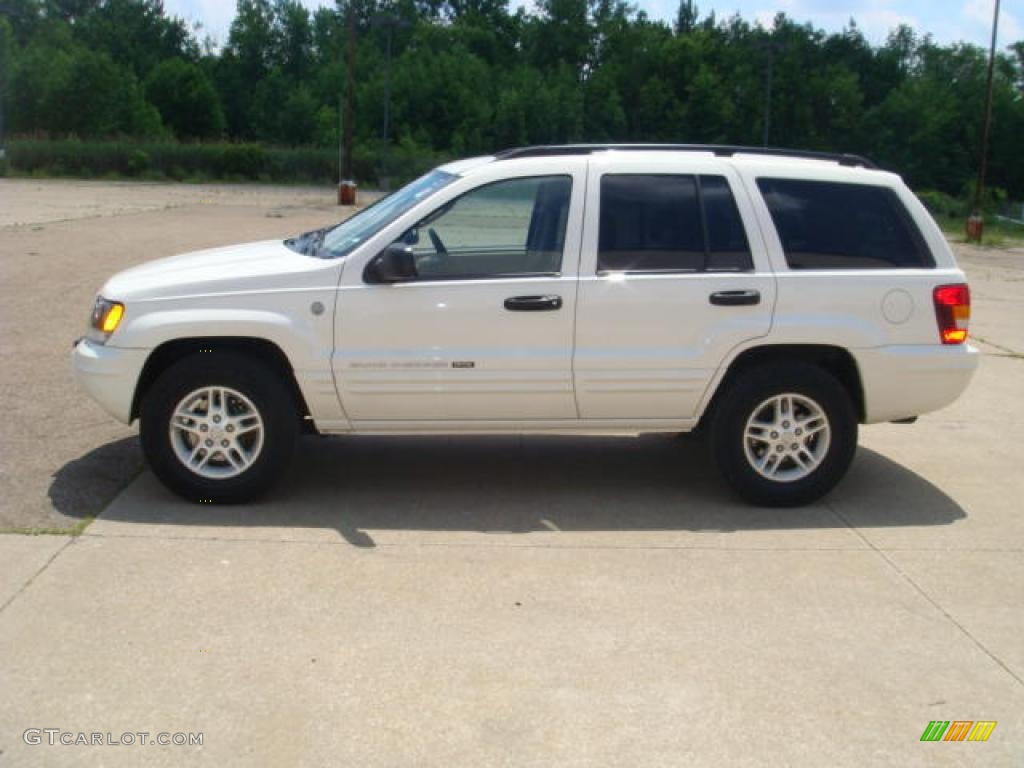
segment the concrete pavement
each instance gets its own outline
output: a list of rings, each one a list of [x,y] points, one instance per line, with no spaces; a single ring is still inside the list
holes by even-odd
[[[664,437],[633,439],[535,438],[304,439],[285,486],[261,504],[237,508],[184,505],[144,471],[77,538],[0,536],[0,766],[323,766],[1018,766],[1024,763],[1024,486],[1017,447],[1024,430],[1023,252],[962,250],[975,298],[973,327],[985,352],[978,376],[961,402],[916,424],[865,427],[852,473],[826,501],[801,510],[757,510],[736,502],[717,481],[698,442]],[[331,211],[302,199],[291,209],[284,198],[235,204],[226,192],[217,209],[188,206],[118,213],[117,227],[97,219],[4,229],[0,290],[9,344],[0,353],[9,419],[0,423],[0,524],[74,526],[102,507],[137,470],[139,449],[131,431],[110,424],[70,387],[49,348],[71,332],[70,295],[86,295],[114,264],[255,233],[311,225]],[[124,733],[203,733],[203,745],[26,745],[22,735],[31,727],[120,739]],[[993,720],[999,723],[986,743],[921,743],[921,735],[931,720]],[[41,299],[50,307],[35,337],[10,330]],[[25,399],[23,380],[38,382]]]
[[[830,765],[1019,765],[1024,731],[1022,687],[972,638],[876,553],[868,549],[574,546],[506,544],[505,535],[491,544],[396,545],[367,550],[335,542],[87,535],[75,541],[1,618],[0,645],[4,660],[0,747],[11,765],[509,765]],[[203,747],[25,746],[19,736],[28,727],[58,727],[70,732],[203,732]],[[918,739],[930,719],[999,719],[988,744],[921,744]]]
[[[329,188],[273,187],[254,185],[205,185],[0,179],[0,337],[0,405],[6,415],[0,422],[0,530],[70,529],[80,516],[98,513],[138,472],[142,463],[134,431],[116,423],[73,384],[68,365],[72,342],[83,334],[96,292],[113,273],[142,262],[192,250],[268,238],[285,237],[342,219],[350,209],[338,209]]]
[[[641,765],[1016,766],[1024,756],[1024,536],[1015,453],[991,444],[993,434],[1012,434],[1024,421],[1015,394],[1021,360],[987,356],[975,385],[960,403],[913,426],[867,427],[850,477],[827,501],[802,510],[756,510],[733,501],[713,476],[698,442],[658,437],[635,439],[531,438],[306,439],[285,486],[268,501],[240,509],[182,504],[145,473],[0,612],[0,760],[13,765],[319,765]],[[71,746],[23,745],[20,735],[29,727],[58,727],[72,733],[203,732],[203,746]],[[923,743],[918,740],[930,720],[997,720],[988,743]],[[19,540],[41,543],[37,561],[52,556],[51,537]]]

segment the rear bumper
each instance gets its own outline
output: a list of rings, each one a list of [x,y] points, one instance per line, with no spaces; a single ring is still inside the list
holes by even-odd
[[[865,399],[866,423],[876,423],[908,418],[943,408],[958,398],[966,388],[978,366],[979,354],[971,345],[916,345],[912,346],[891,346],[869,349],[851,350],[861,375]]]
[[[148,355],[148,350],[124,349],[106,346],[83,339],[75,344],[71,354],[72,371],[78,384],[112,416],[123,423],[131,424],[131,407],[137,382]]]

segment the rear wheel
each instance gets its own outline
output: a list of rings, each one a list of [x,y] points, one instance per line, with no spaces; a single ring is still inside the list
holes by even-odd
[[[286,469],[297,438],[299,422],[295,402],[275,371],[259,362],[230,352],[189,356],[163,372],[154,383],[143,404],[141,415],[142,448],[154,473],[174,492],[194,502],[233,503],[248,501],[267,491]]]
[[[740,496],[752,503],[764,506],[794,506],[812,502],[830,491],[846,473],[855,453],[858,433],[857,419],[848,392],[834,377],[816,366],[796,362],[764,366],[747,371],[723,393],[712,421],[710,439],[715,461],[724,478]]]

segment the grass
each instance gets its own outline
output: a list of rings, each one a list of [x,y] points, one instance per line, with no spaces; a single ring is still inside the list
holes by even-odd
[[[1012,247],[1024,245],[1024,224],[999,219],[991,214],[986,214],[981,245],[989,247]],[[951,242],[962,243],[968,243],[965,230],[966,218],[946,215],[937,215],[936,220],[947,237]]]
[[[140,462],[137,468],[126,477],[123,483],[113,489],[109,496],[100,503],[93,513],[84,515],[77,523],[68,527],[0,527],[0,535],[51,536],[69,536],[73,538],[81,536],[96,518],[104,512],[125,489],[129,486],[143,473],[144,465]]]

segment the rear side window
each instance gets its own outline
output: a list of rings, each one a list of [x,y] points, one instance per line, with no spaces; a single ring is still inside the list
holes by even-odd
[[[598,271],[662,272],[697,271],[735,271],[752,269],[750,250],[740,216],[727,181],[724,177],[708,176],[647,174],[610,174],[602,177],[598,267]]]
[[[866,185],[799,180],[762,178],[757,181],[782,242],[788,266],[793,269],[872,269],[934,267],[934,260],[919,230],[896,193],[890,188]]]

